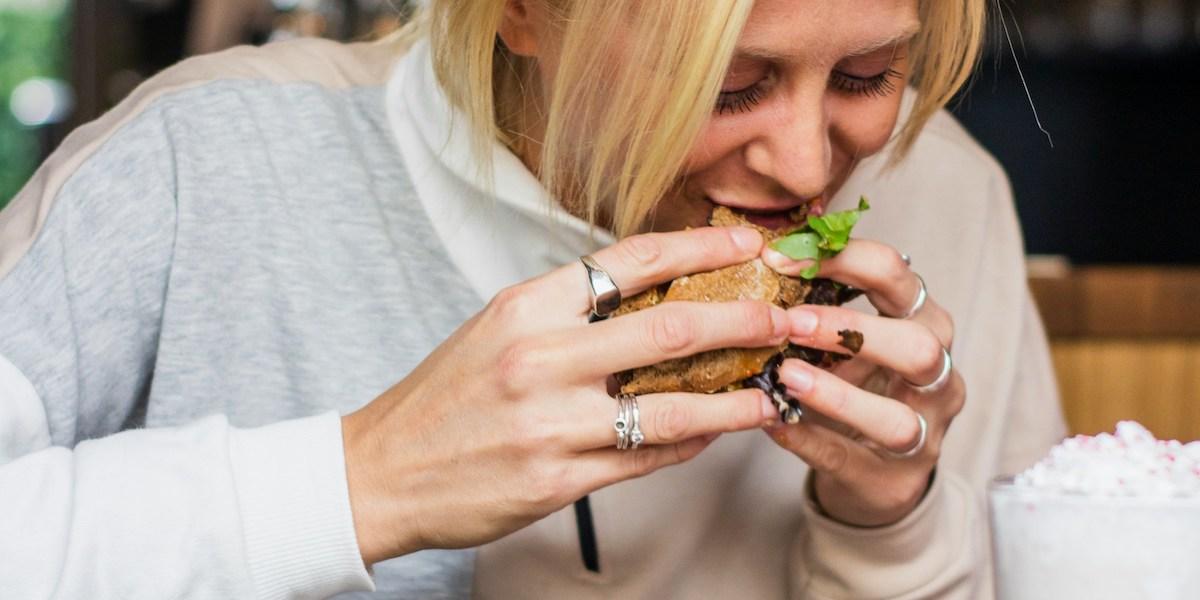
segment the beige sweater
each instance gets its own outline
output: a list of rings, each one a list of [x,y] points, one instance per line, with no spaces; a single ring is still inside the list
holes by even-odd
[[[930,292],[956,319],[955,364],[967,382],[968,402],[947,436],[936,482],[918,509],[899,524],[879,529],[848,528],[819,515],[805,496],[806,465],[758,432],[726,435],[693,462],[603,490],[591,495],[602,573],[587,572],[581,562],[573,511],[570,507],[479,551],[473,594],[479,598],[895,598],[987,598],[992,595],[985,495],[987,484],[996,475],[1013,473],[1040,458],[1065,432],[1043,328],[1026,286],[1021,237],[1007,180],[1000,166],[944,111],[929,123],[908,158],[893,170],[884,169],[887,151],[862,163],[832,205],[847,208],[861,193],[871,198],[873,209],[861,222],[855,235],[884,242],[912,255],[914,269],[925,276]]]
[[[518,160],[498,148],[495,197],[479,197],[463,142],[445,137],[444,105],[425,63],[395,44],[341,46],[303,41],[193,61],[156,78],[108,116],[71,138],[0,218],[0,273],[7,273],[13,315],[70,310],[54,278],[68,267],[56,250],[63,230],[89,241],[110,229],[147,245],[176,233],[193,244],[161,245],[177,261],[170,287],[175,337],[149,335],[158,353],[146,425],[167,427],[221,411],[242,427],[334,408],[345,411],[377,393],[442,339],[437,330],[365,344],[352,325],[361,311],[321,282],[348,280],[370,288],[394,323],[405,323],[403,277],[408,265],[443,259],[431,238],[429,255],[398,253],[387,243],[367,244],[363,224],[393,218],[374,209],[415,189],[444,249],[482,300],[501,287],[574,260],[593,242],[580,222],[541,219],[550,201]],[[1045,339],[1025,287],[1020,238],[1004,173],[947,114],[941,114],[927,127],[910,157],[894,171],[881,172],[882,156],[863,163],[833,205],[843,209],[864,193],[874,205],[857,232],[909,252],[933,295],[958,320],[955,360],[969,387],[968,406],[951,429],[936,483],[917,511],[898,525],[870,531],[844,527],[817,516],[804,499],[805,465],[758,432],[725,436],[694,461],[592,495],[602,574],[591,574],[581,564],[573,512],[570,507],[479,551],[473,590],[478,598],[848,598],[989,597],[983,489],[992,476],[1017,470],[1041,455],[1063,432]],[[5,537],[20,583],[46,589],[182,589],[200,596],[316,594],[369,587],[353,542],[336,417],[232,434],[210,424],[208,438],[186,430],[115,436],[79,445],[111,458],[91,480],[126,481],[120,471],[150,457],[199,456],[186,469],[162,463],[163,487],[204,505],[193,512],[147,509],[158,496],[121,484],[84,493],[45,493],[17,470],[8,503],[63,514],[93,506],[104,519],[79,519],[69,534],[47,534],[34,518],[33,551]],[[35,389],[18,377],[22,366],[52,399],[74,399],[45,385],[71,385],[80,372],[59,352],[82,339],[72,327],[60,327],[68,342],[11,318],[17,332],[0,351],[24,394],[8,395],[0,430],[0,463],[15,438],[59,457],[62,473],[93,474],[52,449],[49,424],[59,423],[54,443],[73,445],[75,435],[98,438],[121,425],[114,398],[137,398],[130,366],[144,362],[113,354],[111,326],[93,328],[104,342],[89,345],[117,384],[97,385],[106,404],[87,413],[106,422],[87,426],[46,413]],[[281,297],[238,284],[241,302],[207,302],[211,289],[232,295],[224,265],[247,263],[242,247],[213,232],[239,240],[272,239],[277,231],[323,233],[305,242],[302,262],[267,246],[263,253],[297,270]],[[69,255],[96,282],[94,302],[111,321],[125,292],[140,314],[166,284],[153,283],[146,294],[118,283],[160,253],[129,250],[138,261],[113,260],[114,252],[143,247],[88,242]],[[452,560],[420,553],[375,566],[382,594],[429,597],[468,570]],[[253,319],[277,297],[305,298],[314,306],[339,306],[349,323],[321,320],[313,343],[276,342],[262,330],[309,331],[307,313]],[[89,549],[73,571],[42,559],[46,540]],[[177,438],[216,444],[219,467],[204,454],[181,453]],[[176,535],[187,556],[133,542]],[[255,361],[230,350],[228,331],[251,331],[241,339]],[[59,302],[24,302],[32,289],[52,289]],[[251,227],[273,211],[289,216],[244,234],[232,225]],[[183,174],[159,188],[159,160]],[[178,514],[202,515],[207,538],[196,543],[195,523]],[[362,356],[370,377],[346,366],[348,357]],[[364,210],[330,225],[327,220],[349,206]],[[263,136],[266,117],[287,136]],[[175,209],[193,217],[185,227],[172,220]],[[261,368],[263,357],[277,357],[276,372]],[[196,559],[195,547],[224,549]],[[349,270],[331,256],[356,260]],[[384,270],[365,270],[363,256]],[[239,271],[243,284],[258,271]],[[0,356],[0,389],[7,365]],[[399,230],[420,229],[400,219]]]

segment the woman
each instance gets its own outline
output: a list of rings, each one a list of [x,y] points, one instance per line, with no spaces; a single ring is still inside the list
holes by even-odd
[[[855,597],[984,597],[989,593],[982,489],[995,473],[1017,469],[1041,454],[1062,431],[1042,329],[1024,287],[1019,236],[1004,173],[940,108],[967,79],[983,30],[983,3],[904,0],[441,1],[402,36],[379,44],[344,46],[309,41],[215,55],[173,68],[65,143],[0,217],[0,367],[3,371],[4,514],[0,585],[22,597],[320,597],[357,590],[395,597]],[[752,229],[700,227],[719,203],[773,226],[794,209],[841,210],[861,193],[874,202],[847,251],[822,265],[820,274],[863,289],[875,311],[675,303],[589,325],[595,304],[580,257],[587,254],[624,297],[664,280],[761,257],[783,273],[805,268],[769,250]],[[785,339],[829,349],[847,326],[866,334],[862,354],[829,373],[789,361],[780,372],[789,392],[826,417],[787,427],[758,390],[714,395],[654,394],[639,397],[643,446],[619,451],[606,379],[613,372],[711,348],[768,346]]]

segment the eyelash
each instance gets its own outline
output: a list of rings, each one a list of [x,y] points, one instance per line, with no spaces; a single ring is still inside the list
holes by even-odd
[[[720,92],[715,108],[716,114],[748,112],[761,100],[763,93],[763,85],[761,81],[743,89],[727,92]]]
[[[869,97],[883,97],[894,93],[897,89],[896,81],[902,74],[894,68],[890,67],[882,73],[869,77],[857,77],[835,71],[831,76],[831,81],[834,86],[847,93]]]
[[[856,77],[835,71],[831,76],[831,84],[840,91],[863,97],[885,97],[897,91],[896,81],[903,74],[890,67],[882,73],[869,77]],[[762,81],[743,89],[727,92],[720,92],[714,111],[718,114],[748,112],[761,101],[764,92]]]

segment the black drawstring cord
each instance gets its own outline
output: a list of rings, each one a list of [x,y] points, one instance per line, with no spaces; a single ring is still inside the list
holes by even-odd
[[[591,511],[589,497],[585,495],[574,503],[574,508],[582,562],[586,569],[595,573],[600,573],[599,561],[594,522]],[[593,312],[588,317],[588,323],[600,321],[606,318]]]
[[[588,495],[575,502],[574,507],[582,561],[586,569],[595,573],[600,573],[598,551],[595,534],[595,530]]]

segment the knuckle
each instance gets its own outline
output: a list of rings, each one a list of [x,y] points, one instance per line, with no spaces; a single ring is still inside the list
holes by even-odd
[[[648,331],[647,335],[650,348],[664,354],[676,354],[689,348],[696,338],[696,330],[693,322],[688,314],[673,307],[662,307],[662,309],[654,312],[648,323]]]
[[[530,342],[522,341],[510,345],[502,351],[496,363],[496,372],[498,388],[510,398],[521,397],[535,386],[539,378],[543,376],[543,368],[545,360],[543,352]]]
[[[749,390],[752,400],[740,401],[736,403],[735,408],[737,429],[759,426],[763,421],[761,402],[765,394],[763,392],[755,390]]]
[[[956,325],[953,317],[949,312],[941,311],[943,315],[943,322],[941,326],[942,330],[944,333],[944,339],[948,340],[947,348],[951,346],[956,334]]]
[[[961,376],[957,373],[952,373],[952,376],[949,389],[951,398],[947,403],[946,409],[951,416],[957,416],[965,407],[967,399],[967,392],[965,382]]]
[[[943,352],[943,347],[936,337],[930,332],[924,331],[914,344],[913,352],[918,370],[935,374],[941,371],[944,359]]]
[[[915,412],[910,409],[904,411],[902,415],[893,422],[891,430],[883,442],[895,451],[903,451],[912,448],[918,443],[920,434],[920,426]]]
[[[690,423],[690,414],[675,400],[666,400],[657,409],[654,421],[655,432],[661,443],[673,443],[685,439]]]
[[[505,288],[498,292],[488,304],[486,311],[489,315],[501,321],[516,322],[528,315],[534,303],[533,296],[526,282]]]
[[[621,242],[621,248],[632,264],[645,267],[654,264],[662,255],[662,245],[655,234],[648,233],[631,236]]]
[[[527,407],[518,409],[517,421],[519,429],[517,436],[522,442],[523,449],[530,454],[551,454],[558,455],[562,449],[567,448],[567,437],[560,422],[549,414],[544,408],[532,406],[536,403],[526,403]]]
[[[740,254],[731,229],[726,228],[722,229],[714,228],[703,228],[704,235],[700,238],[700,253],[708,263],[728,262],[729,257]]]
[[[943,437],[931,433],[928,438],[925,451],[928,454],[933,457],[940,457],[943,443]]]
[[[751,336],[753,340],[768,339],[774,334],[774,328],[771,305],[761,302],[745,302],[741,308],[742,316],[743,330]]]
[[[663,266],[661,259],[662,255],[662,244],[656,234],[641,234],[626,238],[617,244],[616,248],[621,258],[631,266],[652,277],[661,277]]]
[[[648,474],[654,471],[657,465],[656,456],[656,452],[647,449],[636,451],[628,451],[620,453],[621,459],[624,464],[624,469],[629,477],[640,477]]]
[[[814,379],[811,397],[824,397],[827,405],[830,417],[839,420],[843,420],[847,417],[851,407],[851,398],[849,390],[845,386],[827,385],[822,385],[819,376]]]
[[[555,507],[570,500],[569,468],[564,461],[544,461],[531,468],[531,475],[526,486],[526,501],[531,505],[537,507]]]
[[[894,284],[901,284],[905,282],[909,276],[910,270],[909,265],[905,262],[902,254],[896,248],[886,247],[886,250],[882,254],[882,262],[888,275]]]
[[[914,473],[898,479],[896,485],[891,486],[884,492],[883,501],[884,505],[890,508],[912,506],[924,492],[928,482],[928,475],[924,473]]]
[[[830,442],[821,444],[816,450],[814,457],[815,467],[819,470],[831,473],[835,473],[840,472],[847,462],[848,458],[848,450],[843,444]]]

